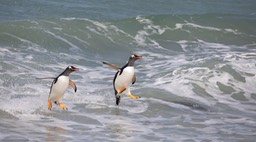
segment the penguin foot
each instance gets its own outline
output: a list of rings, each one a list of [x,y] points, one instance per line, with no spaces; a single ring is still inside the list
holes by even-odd
[[[52,104],[51,100],[48,100],[48,109],[51,110],[52,108]]]
[[[68,107],[62,103],[59,103],[60,108],[62,108],[64,110],[68,110]]]
[[[129,97],[133,99],[137,99],[141,97],[140,96],[132,95],[133,94],[128,94]]]

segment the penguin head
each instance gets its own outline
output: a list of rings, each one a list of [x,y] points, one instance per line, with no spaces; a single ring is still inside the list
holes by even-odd
[[[79,69],[73,66],[68,66],[68,68],[71,72],[75,71],[79,71],[77,70]]]
[[[130,56],[130,59],[134,59],[137,60],[142,58],[143,57],[135,54],[134,54]]]
[[[142,58],[143,57],[138,55],[134,54],[130,56],[128,63],[130,66],[133,66],[134,62],[137,60]]]
[[[78,71],[79,69],[73,66],[68,66],[65,70],[61,75],[69,76],[70,73],[74,71]]]

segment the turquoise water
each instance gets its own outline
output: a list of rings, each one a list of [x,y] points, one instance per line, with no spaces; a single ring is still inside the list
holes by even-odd
[[[255,141],[256,123],[256,91],[255,87],[256,57],[256,16],[256,2],[252,1],[227,0],[223,1],[176,1],[172,0],[152,1],[145,0],[139,1],[78,1],[61,0],[47,1],[21,0],[19,1],[0,1],[0,8],[0,110],[0,137],[1,141],[180,141],[184,142],[193,141]],[[138,81],[131,88],[133,94],[141,96],[141,99],[133,100],[123,94],[120,106],[116,106],[112,81],[116,72],[100,63],[105,60],[122,67],[126,63],[129,57],[133,53],[144,56],[142,60],[136,61],[135,66]],[[35,77],[50,77],[59,75],[69,64],[79,68],[79,72],[72,73],[70,77],[76,84],[78,88],[77,94],[70,88],[64,96],[63,102],[69,107],[69,111],[64,111],[54,105],[52,111],[47,110],[47,102],[50,86],[52,80],[39,80]]]

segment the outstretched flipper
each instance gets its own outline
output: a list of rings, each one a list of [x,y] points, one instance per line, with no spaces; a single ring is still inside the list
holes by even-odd
[[[72,80],[69,80],[69,85],[73,88],[76,93],[77,89],[77,88],[75,84]]]
[[[57,79],[54,77],[48,77],[40,78],[36,77],[36,79]]]
[[[109,63],[105,61],[101,62],[106,65],[107,65],[115,70],[119,70],[121,68],[113,64]]]

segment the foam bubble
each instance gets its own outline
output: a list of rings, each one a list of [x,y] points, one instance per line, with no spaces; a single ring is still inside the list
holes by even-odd
[[[144,17],[139,16],[135,19],[141,24],[143,24],[143,30],[139,30],[135,36],[134,39],[137,45],[144,47],[148,46],[150,47],[154,47],[163,49],[163,47],[161,47],[159,43],[155,42],[157,41],[149,37],[156,34],[157,35],[161,35],[167,31],[168,30],[170,30],[170,28],[166,27],[163,28],[159,25],[155,25],[152,20],[144,18]]]

